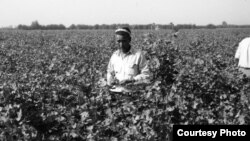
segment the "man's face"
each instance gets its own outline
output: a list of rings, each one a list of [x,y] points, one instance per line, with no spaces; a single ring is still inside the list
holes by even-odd
[[[120,49],[125,53],[127,53],[130,49],[130,41],[128,36],[124,35],[116,35],[116,40],[119,47],[119,49]]]

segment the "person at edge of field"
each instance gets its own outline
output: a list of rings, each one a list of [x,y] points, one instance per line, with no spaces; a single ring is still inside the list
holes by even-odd
[[[250,77],[250,37],[246,37],[248,38],[244,38],[239,44],[236,52],[235,57],[238,61],[238,66],[240,71],[248,77]]]
[[[127,27],[121,27],[123,28],[119,28],[115,31],[116,41],[118,45],[118,49],[113,53],[110,59],[107,70],[107,85],[111,86],[115,84],[115,81],[118,81],[119,84],[124,85],[122,84],[133,83],[139,81],[145,81],[149,80],[150,74],[150,73],[147,61],[142,51],[137,51],[133,48],[132,47],[130,43],[131,41],[131,30]]]

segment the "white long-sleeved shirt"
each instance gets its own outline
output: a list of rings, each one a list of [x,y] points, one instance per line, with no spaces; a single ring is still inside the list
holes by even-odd
[[[143,52],[139,51],[134,51],[136,50],[131,49],[124,57],[120,51],[120,50],[115,51],[111,57],[111,58],[108,65],[107,74],[107,83],[109,86],[114,78],[114,77],[120,81],[125,80],[129,80],[133,79],[137,81],[150,79],[148,78],[150,77],[150,73],[147,61],[144,56]]]
[[[250,37],[244,39],[240,42],[235,55],[235,58],[239,59],[238,65],[239,67],[250,68]]]

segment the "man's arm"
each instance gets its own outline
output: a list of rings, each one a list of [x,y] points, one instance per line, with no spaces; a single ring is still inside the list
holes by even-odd
[[[149,68],[148,63],[146,59],[144,54],[141,52],[139,56],[138,64],[139,70],[139,74],[134,77],[134,80],[137,81],[146,81],[150,79],[151,74]]]

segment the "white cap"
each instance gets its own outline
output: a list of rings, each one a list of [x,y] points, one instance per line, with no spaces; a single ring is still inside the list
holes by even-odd
[[[116,30],[115,33],[122,32],[124,32],[130,35],[132,34],[127,30],[122,28],[120,28]]]

